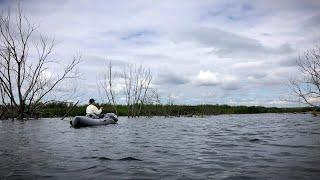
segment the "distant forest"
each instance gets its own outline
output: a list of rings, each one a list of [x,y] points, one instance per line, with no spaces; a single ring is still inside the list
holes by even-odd
[[[244,114],[267,113],[297,113],[314,112],[316,108],[310,107],[303,107],[283,108],[273,107],[251,106],[241,106],[219,105],[143,105],[140,114],[137,116],[149,116],[147,117],[156,116],[202,116],[209,115],[232,114]],[[85,115],[86,105],[81,105],[73,106],[72,104],[64,103],[51,103],[44,106],[42,110],[38,115],[39,118],[52,117],[75,116]],[[117,105],[118,115],[121,116],[127,116],[127,105]],[[98,104],[98,107],[103,107],[103,113],[113,112],[113,107],[109,104]]]

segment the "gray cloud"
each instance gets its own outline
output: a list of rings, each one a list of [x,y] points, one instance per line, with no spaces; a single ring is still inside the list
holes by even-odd
[[[314,15],[307,19],[303,22],[301,24],[301,31],[305,32],[306,33],[311,32],[309,31],[314,31],[318,32],[320,27],[320,14],[315,14],[317,15]]]
[[[226,31],[216,28],[199,28],[192,31],[185,33],[183,37],[179,36],[181,40],[194,41],[203,45],[208,46],[215,49],[211,52],[223,57],[233,57],[237,56],[246,57],[254,55],[279,54],[290,53],[294,51],[290,45],[286,43],[279,46],[279,47],[275,48],[264,46],[261,42],[256,39],[251,38],[239,35],[238,34]]]
[[[251,76],[255,78],[256,79],[261,79],[267,76],[267,73],[265,72],[251,72],[250,75]]]
[[[157,76],[156,81],[155,83],[158,84],[176,85],[178,85],[186,84],[190,81],[185,77],[184,78],[183,74],[177,75],[179,74],[173,73],[162,73],[164,72],[161,73]]]
[[[222,86],[222,89],[230,91],[239,90],[241,88],[241,84],[239,82],[235,82],[233,83],[229,83]]]
[[[292,67],[297,66],[298,57],[288,57],[290,58],[286,58],[279,61],[279,65],[285,67]]]

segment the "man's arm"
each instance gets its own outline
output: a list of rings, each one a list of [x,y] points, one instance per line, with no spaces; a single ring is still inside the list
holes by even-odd
[[[94,112],[94,113],[98,115],[101,114],[102,110],[102,108],[98,109],[95,105]]]

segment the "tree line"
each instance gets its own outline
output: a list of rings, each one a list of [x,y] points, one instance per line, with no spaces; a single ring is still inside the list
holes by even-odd
[[[139,115],[144,117],[161,116],[168,117],[173,116],[200,117],[209,115],[232,114],[245,114],[268,113],[302,113],[309,112],[315,109],[311,107],[301,107],[283,108],[273,107],[251,106],[240,106],[218,105],[209,105],[211,104],[203,105],[184,105],[162,104],[154,104],[152,105],[143,105]],[[38,117],[60,117],[64,116],[67,110],[74,105],[61,102],[59,103],[50,103],[44,106]],[[76,105],[73,109],[69,114],[70,117],[82,115],[86,115],[85,114],[86,105]],[[123,116],[128,116],[127,106],[123,104],[123,105],[116,105],[118,115]],[[104,111],[109,112],[113,112],[115,113],[113,105],[109,104],[99,104],[99,106],[103,107]]]

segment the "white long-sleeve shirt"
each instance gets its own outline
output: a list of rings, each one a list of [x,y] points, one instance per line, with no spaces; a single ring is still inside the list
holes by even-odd
[[[87,114],[94,114],[98,115],[101,114],[102,110],[101,108],[99,109],[94,105],[91,104],[87,106],[86,111]]]

